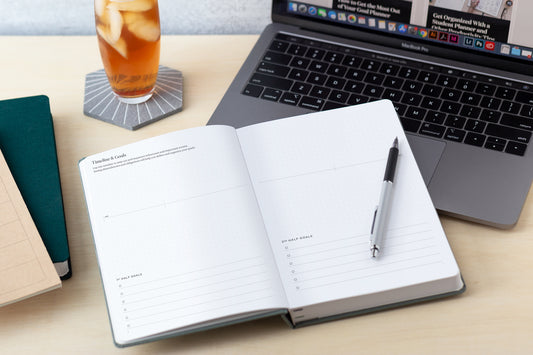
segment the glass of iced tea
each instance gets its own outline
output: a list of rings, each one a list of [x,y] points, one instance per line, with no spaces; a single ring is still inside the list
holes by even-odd
[[[158,4],[158,0],[94,0],[96,29],[100,52],[108,80],[113,91],[122,102],[133,104],[144,102],[150,98],[154,90],[158,73],[160,49],[160,28]]]

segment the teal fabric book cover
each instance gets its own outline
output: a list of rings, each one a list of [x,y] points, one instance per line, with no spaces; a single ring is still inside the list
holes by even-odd
[[[70,256],[64,214],[53,124],[48,97],[44,96],[29,97],[0,101],[0,147],[20,191],[60,277],[65,280],[71,276]]]

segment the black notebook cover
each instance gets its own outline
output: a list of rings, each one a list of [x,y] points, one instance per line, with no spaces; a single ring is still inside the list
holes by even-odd
[[[65,280],[71,276],[71,268],[59,173],[52,117],[48,97],[44,96],[34,96],[0,101],[0,147],[13,176],[60,277]]]

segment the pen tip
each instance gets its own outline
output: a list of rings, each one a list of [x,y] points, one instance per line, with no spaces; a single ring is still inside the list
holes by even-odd
[[[398,146],[398,137],[395,137],[395,138],[393,142],[393,147],[397,148]]]

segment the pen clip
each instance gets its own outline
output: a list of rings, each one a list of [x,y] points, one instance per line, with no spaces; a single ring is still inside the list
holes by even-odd
[[[371,230],[371,237],[374,232],[374,230],[376,219],[377,214],[379,206],[376,206],[374,213],[372,225]]]

